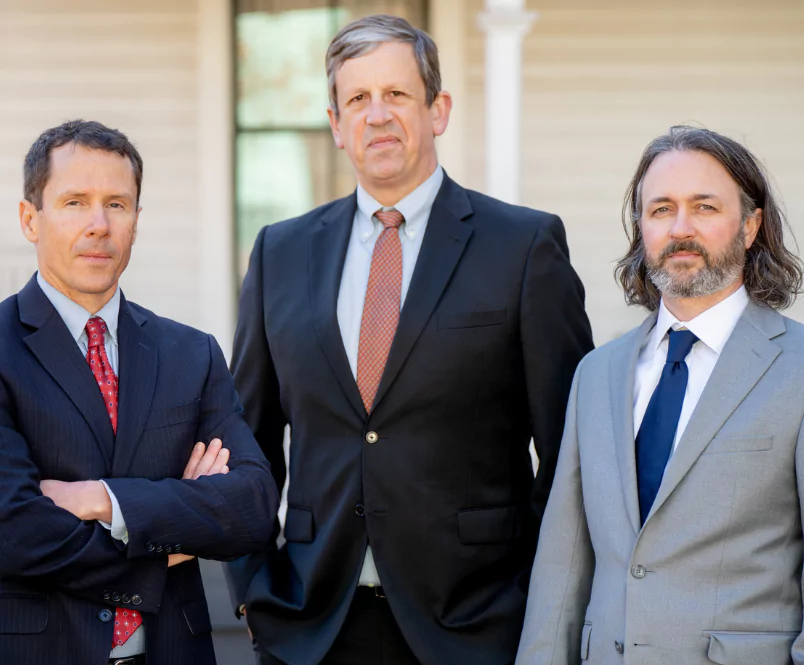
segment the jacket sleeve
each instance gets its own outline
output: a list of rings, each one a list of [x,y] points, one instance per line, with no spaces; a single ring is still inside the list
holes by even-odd
[[[580,646],[585,612],[590,598],[595,561],[587,524],[582,491],[580,458],[576,424],[581,365],[577,371],[570,395],[565,428],[555,478],[555,483],[547,505],[530,581],[526,613],[515,665],[577,665],[581,662]]]
[[[108,532],[96,521],[82,521],[71,513],[57,506],[41,493],[39,471],[31,458],[27,441],[15,429],[10,398],[4,385],[0,381],[0,523],[3,527],[0,542],[0,579],[17,580],[23,583],[39,585],[100,603],[108,601],[107,590],[114,590],[140,596],[139,611],[155,612],[160,605],[167,571],[167,557],[151,560],[130,560],[109,536]]]
[[[264,282],[264,260],[267,226],[259,233],[251,257],[248,271],[242,286],[239,309],[239,314],[234,343],[232,368],[235,384],[244,406],[246,420],[262,451],[270,462],[273,475],[278,488],[284,487],[286,475],[286,465],[283,444],[285,426],[287,422],[280,401],[279,385],[265,331]],[[249,555],[226,565],[226,571],[231,595],[236,608],[241,605],[251,582],[257,572],[266,562],[267,553],[274,547],[279,528],[277,521],[271,534],[272,540],[266,552]]]
[[[532,506],[539,527],[553,482],[564,423],[564,416],[573,375],[579,362],[593,347],[591,328],[584,307],[584,290],[580,280],[570,263],[564,228],[559,217],[551,216],[536,235],[531,247],[523,281],[521,307],[521,334],[532,435],[539,461],[539,466],[532,490]]]
[[[801,514],[804,515],[804,422],[802,422],[797,440],[795,460],[798,496]],[[804,665],[804,627],[802,627],[802,631],[795,640],[792,646],[791,653],[791,658],[794,665]],[[804,594],[804,574],[803,572],[801,584],[802,594]]]
[[[227,560],[265,547],[269,541],[278,506],[278,494],[270,469],[243,417],[237,395],[222,352],[213,337],[208,337],[210,358],[208,374],[201,398],[201,413],[197,430],[198,438],[206,443],[218,437],[230,451],[229,473],[188,480],[169,478],[154,481],[140,478],[104,478],[119,503],[129,534],[127,550],[130,557],[158,557],[162,551],[178,551],[208,559]]]

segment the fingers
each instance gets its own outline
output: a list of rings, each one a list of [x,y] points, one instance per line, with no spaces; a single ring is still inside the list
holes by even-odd
[[[205,453],[206,447],[203,442],[198,442],[194,446],[189,459],[182,476],[182,479],[194,479],[198,477],[196,474],[197,468]]]
[[[207,475],[223,474],[228,473],[228,463],[230,454],[228,449],[222,447]]]
[[[206,475],[210,475],[210,470],[213,467],[222,448],[222,443],[220,439],[212,439],[207,447],[206,451],[200,461],[196,469],[195,478]]]

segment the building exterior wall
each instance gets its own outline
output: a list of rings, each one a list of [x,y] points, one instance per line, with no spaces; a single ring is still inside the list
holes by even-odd
[[[198,270],[200,242],[197,223],[199,217],[198,62],[198,3],[194,0],[70,0],[4,0],[0,16],[0,171],[0,298],[19,290],[35,269],[35,253],[20,232],[16,206],[22,195],[22,162],[29,146],[42,130],[73,118],[95,119],[125,132],[140,150],[145,164],[139,231],[130,266],[120,281],[128,297],[162,314],[196,326],[202,323],[202,297]]]
[[[620,224],[621,199],[645,144],[675,123],[698,123],[742,141],[764,161],[774,179],[797,237],[804,243],[804,135],[800,127],[804,111],[804,5],[798,0],[678,0],[671,3],[661,0],[528,0],[526,6],[540,15],[524,42],[522,143],[524,147],[522,203],[560,214],[567,227],[572,259],[586,286],[587,306],[598,345],[639,323],[644,311],[626,307],[612,276],[614,263],[628,247]],[[456,101],[468,107],[461,120],[465,185],[483,190],[486,147],[484,140],[484,36],[477,26],[477,16],[484,8],[484,0],[467,0],[464,12],[464,99]],[[789,311],[791,316],[804,321],[804,300]]]

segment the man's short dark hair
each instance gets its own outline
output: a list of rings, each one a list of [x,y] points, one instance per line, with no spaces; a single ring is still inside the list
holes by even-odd
[[[43,132],[32,145],[26,156],[24,164],[24,198],[41,210],[43,205],[43,192],[50,175],[50,152],[70,142],[91,149],[115,153],[123,157],[128,157],[131,162],[136,185],[136,197],[139,204],[143,171],[143,161],[136,148],[123,133],[95,121],[84,121],[79,119],[69,121]]]

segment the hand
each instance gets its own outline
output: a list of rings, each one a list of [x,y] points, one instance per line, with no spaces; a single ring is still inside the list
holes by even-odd
[[[230,454],[228,449],[223,448],[221,440],[216,438],[211,441],[207,448],[203,442],[198,442],[194,447],[189,460],[183,473],[182,479],[197,479],[203,476],[209,476],[219,474],[227,474],[229,471],[228,463]]]
[[[245,605],[242,605],[240,609],[242,615],[245,620],[246,618],[246,625],[248,634],[251,641],[254,642],[254,640],[252,632],[247,622],[246,611]]]
[[[40,482],[40,489],[44,496],[48,497],[59,507],[71,513],[82,520],[97,520],[108,523],[112,522],[112,504],[105,486],[99,481],[83,481],[69,482],[45,479]]]
[[[189,555],[180,553],[178,554],[170,554],[168,557],[168,568],[191,560],[196,557]]]

